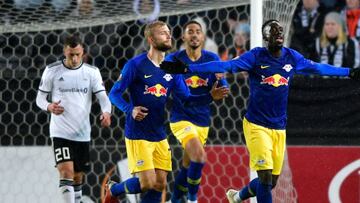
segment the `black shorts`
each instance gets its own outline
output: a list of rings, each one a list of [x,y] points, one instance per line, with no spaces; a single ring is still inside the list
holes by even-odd
[[[74,171],[77,172],[85,172],[89,170],[90,168],[90,155],[89,150],[90,142],[83,142],[73,141],[61,138],[54,138],[52,139],[53,143],[54,154],[56,165],[62,162],[71,161],[73,161],[74,165]]]

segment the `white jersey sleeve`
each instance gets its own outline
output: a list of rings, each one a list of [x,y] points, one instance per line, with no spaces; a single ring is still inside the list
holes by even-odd
[[[47,66],[44,71],[42,75],[42,77],[39,86],[39,91],[46,92],[46,93],[50,93],[52,89],[53,85],[53,71],[51,71],[51,66]]]
[[[93,73],[91,81],[92,87],[92,92],[95,94],[101,91],[105,91],[104,83],[103,82],[100,72],[98,68],[97,67]]]
[[[91,80],[92,86],[92,92],[97,95],[95,96],[97,97],[101,107],[102,112],[106,112],[111,113],[111,103],[107,95],[101,75],[101,74],[98,68],[96,68],[93,75],[92,82]]]

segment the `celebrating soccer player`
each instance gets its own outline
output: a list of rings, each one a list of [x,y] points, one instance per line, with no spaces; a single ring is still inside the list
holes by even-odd
[[[119,79],[114,85],[110,92],[110,100],[116,107],[126,113],[125,136],[125,141],[129,164],[129,169],[132,174],[139,175],[119,183],[108,181],[105,203],[117,202],[117,197],[125,193],[132,194],[146,192],[143,197],[142,202],[160,203],[161,195],[166,186],[167,182],[166,178],[168,173],[172,168],[170,147],[166,138],[164,127],[164,122],[165,104],[170,92],[174,93],[183,101],[184,105],[201,105],[209,103],[212,99],[223,98],[227,93],[226,88],[221,88],[213,87],[213,92],[198,96],[192,96],[181,75],[176,75],[168,74],[159,68],[159,65],[164,59],[166,51],[172,48],[172,43],[170,31],[166,23],[160,21],[156,21],[146,25],[144,33],[146,39],[150,46],[150,50],[146,53],[141,54],[128,61],[125,65]],[[127,88],[130,94],[130,103],[126,102],[121,96]]]
[[[286,143],[285,142],[286,135],[285,131],[287,116],[287,106],[289,86],[294,74],[313,74],[348,77],[358,80],[360,79],[360,69],[352,69],[341,67],[335,67],[330,65],[317,63],[311,61],[305,58],[295,50],[283,47],[284,39],[284,33],[283,28],[278,20],[269,20],[264,23],[262,29],[263,38],[266,43],[266,47],[261,47],[255,48],[239,57],[229,61],[223,62],[218,61],[201,64],[192,64],[188,65],[179,60],[172,61],[164,61],[159,67],[169,73],[192,73],[213,72],[213,73],[246,71],[249,73],[250,87],[250,97],[246,115],[243,121],[243,126],[246,143],[250,157],[250,167],[257,171],[258,177],[252,180],[249,184],[239,191],[232,189],[228,190],[226,195],[230,203],[238,203],[256,195],[258,203],[268,203],[272,201],[271,189],[275,187],[276,183],[281,171],[283,163]]]
[[[43,73],[35,103],[42,109],[51,113],[50,130],[50,137],[52,137],[56,166],[60,175],[60,190],[65,203],[80,203],[81,199],[83,179],[84,174],[89,168],[89,155],[90,133],[91,129],[89,116],[91,108],[92,98],[92,94],[95,94],[99,101],[103,113],[100,118],[102,127],[108,127],[111,123],[111,104],[106,94],[105,88],[98,68],[82,62],[83,52],[83,45],[78,35],[71,35],[65,39],[64,46],[64,51],[65,59],[51,64],[46,67]],[[51,104],[47,100],[47,96],[51,93]]]
[[[183,195],[187,195],[188,202],[197,202],[197,194],[201,180],[202,169],[206,160],[206,155],[204,149],[204,145],[207,140],[210,122],[210,103],[205,105],[197,106],[183,106],[180,98],[175,95],[173,98],[174,100],[173,107],[171,111],[170,126],[173,133],[182,145],[185,151],[182,161],[182,166],[175,180],[174,190],[171,199],[172,203],[180,203]],[[201,25],[196,21],[189,21],[184,26],[182,39],[185,45],[185,49],[171,54],[167,56],[166,60],[171,60],[177,58],[190,64],[202,63],[210,61],[220,61],[219,57],[214,53],[202,49],[205,38]],[[191,94],[198,95],[208,93],[213,85],[226,86],[227,82],[223,79],[218,80],[217,76],[213,73],[202,73],[200,74],[192,73],[184,75],[186,85],[190,88]]]

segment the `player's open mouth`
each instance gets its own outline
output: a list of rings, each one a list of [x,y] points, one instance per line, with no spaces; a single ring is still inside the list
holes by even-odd
[[[282,36],[278,36],[276,39],[276,42],[282,43],[284,40]]]
[[[189,42],[194,43],[198,43],[200,41],[197,39],[193,39]]]

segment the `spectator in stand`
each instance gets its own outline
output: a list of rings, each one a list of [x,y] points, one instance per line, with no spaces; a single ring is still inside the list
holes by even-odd
[[[358,40],[360,39],[360,0],[346,0],[346,4],[345,8],[341,11],[341,14],[345,20],[345,21],[347,25],[347,35]]]
[[[325,22],[321,36],[316,39],[314,50],[312,55],[312,59],[317,62],[324,63],[340,67],[359,68],[359,44],[357,40],[346,35],[345,26],[343,19],[339,13],[335,12],[329,12],[325,18]]]
[[[30,0],[32,1],[24,0],[15,0],[13,1],[16,9],[22,9],[31,8],[33,9],[41,6],[44,2],[44,0]]]
[[[250,27],[248,23],[238,23],[234,30],[235,32],[234,41],[234,45],[227,50],[223,53],[221,55],[221,59],[224,60],[229,60],[241,55],[250,49]]]
[[[305,56],[303,57],[309,57],[309,55],[311,48],[314,43],[314,39],[320,35],[323,24],[324,17],[326,14],[327,10],[325,6],[317,0],[302,0],[302,3],[299,4],[295,12],[293,19],[293,25],[294,31],[291,42],[290,47],[297,50]]]

